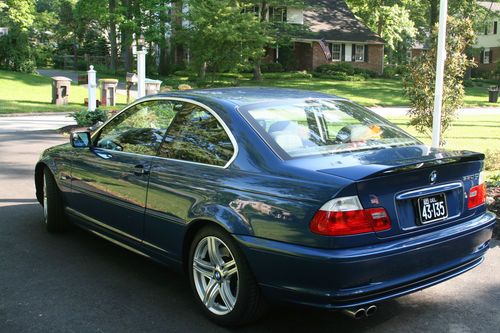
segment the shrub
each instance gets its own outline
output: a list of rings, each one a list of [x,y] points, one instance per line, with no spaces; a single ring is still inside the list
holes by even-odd
[[[75,120],[76,121],[78,126],[85,127],[89,127],[94,125],[98,123],[99,122],[104,122],[107,120],[108,116],[107,112],[105,110],[99,109],[94,110],[96,111],[91,111],[83,110],[75,112],[71,115]]]
[[[345,62],[340,62],[338,63],[325,64],[318,66],[315,70],[315,72],[320,74],[325,73],[330,73],[328,74],[337,73],[344,73],[348,75],[355,75],[355,70],[351,63]]]
[[[494,150],[487,149],[485,152],[485,170],[490,171],[500,171],[500,150],[498,150],[492,149]]]
[[[272,63],[266,63],[261,65],[261,71],[264,73],[272,73],[283,72],[284,69],[283,68],[282,64],[274,62],[270,62]]]
[[[176,76],[180,76],[184,77],[185,76],[187,77],[196,76],[197,74],[190,70],[178,70],[174,72],[175,77]]]

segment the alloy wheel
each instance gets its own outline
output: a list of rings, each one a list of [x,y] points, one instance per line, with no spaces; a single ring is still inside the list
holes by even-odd
[[[231,312],[234,308],[238,298],[239,286],[238,271],[237,264],[232,253],[226,244],[220,239],[214,236],[207,236],[200,241],[197,245],[193,255],[192,266],[194,282],[198,296],[207,309],[211,312],[217,315],[225,315]]]

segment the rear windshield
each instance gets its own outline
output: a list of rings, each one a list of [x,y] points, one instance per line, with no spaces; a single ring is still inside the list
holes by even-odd
[[[340,100],[294,100],[280,103],[264,103],[251,105],[241,110],[245,117],[268,143],[274,149],[286,159],[302,157],[311,155],[328,154],[357,150],[367,150],[409,145],[422,144],[420,142],[408,134],[369,110],[348,101]]]

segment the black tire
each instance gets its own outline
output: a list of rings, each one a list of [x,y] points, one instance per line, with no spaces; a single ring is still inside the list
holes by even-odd
[[[197,303],[205,315],[210,319],[216,323],[223,326],[241,326],[255,321],[263,315],[267,307],[267,303],[262,294],[247,262],[237,243],[230,234],[217,226],[213,225],[209,225],[201,229],[194,237],[190,247],[188,263],[188,272],[192,291]],[[196,289],[193,262],[196,249],[202,240],[206,239],[206,237],[215,237],[221,240],[229,250],[236,264],[237,270],[237,276],[239,287],[235,303],[233,308],[229,313],[221,315],[214,313],[206,307]]]
[[[43,197],[44,199],[42,204],[44,207],[44,221],[46,226],[46,230],[51,233],[60,232],[66,229],[66,222],[64,212],[64,205],[60,191],[52,174],[48,168],[44,168],[43,174],[44,180],[45,185],[43,191]]]

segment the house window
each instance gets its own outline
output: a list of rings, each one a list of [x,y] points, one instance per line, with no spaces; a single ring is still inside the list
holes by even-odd
[[[286,22],[287,20],[287,11],[286,7],[269,7],[269,21],[272,22]]]
[[[341,44],[337,43],[333,43],[332,45],[331,43],[331,47],[332,61],[341,61]]]
[[[495,33],[497,32],[493,30],[497,30],[493,28],[496,24],[496,22],[487,22],[485,25],[484,34],[486,35],[490,35]]]
[[[489,49],[485,49],[483,55],[483,63],[485,64],[489,64],[491,61],[491,50]]]
[[[358,44],[356,45],[355,46],[355,61],[358,62],[363,62],[364,60],[365,49],[365,45],[362,45]]]
[[[244,13],[252,13],[256,15],[254,16],[260,17],[260,7],[258,6],[248,6],[250,7],[246,7],[241,11]]]

